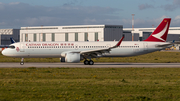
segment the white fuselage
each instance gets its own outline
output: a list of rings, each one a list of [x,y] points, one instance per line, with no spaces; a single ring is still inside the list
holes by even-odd
[[[2,54],[6,56],[24,58],[49,58],[47,57],[56,58],[60,58],[62,52],[69,52],[67,51],[79,52],[89,50],[104,49],[108,49],[106,48],[111,47],[117,44],[117,41],[113,41],[109,42],[108,41],[106,42],[20,42],[12,44],[10,44],[16,47],[14,48],[7,48],[2,51]],[[149,53],[163,49],[163,48],[156,47],[156,45],[160,45],[167,44],[166,42],[156,42],[138,41],[123,41],[119,47],[112,49],[111,50],[109,53],[105,53],[99,56],[100,57],[121,57],[134,56]]]

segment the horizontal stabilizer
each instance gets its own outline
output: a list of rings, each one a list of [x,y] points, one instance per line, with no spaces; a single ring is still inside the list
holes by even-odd
[[[161,45],[156,45],[156,47],[166,47],[176,44],[180,44],[179,40],[178,42],[173,42],[175,41],[169,43]]]

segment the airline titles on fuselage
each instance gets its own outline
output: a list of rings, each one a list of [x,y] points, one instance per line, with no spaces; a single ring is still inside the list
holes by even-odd
[[[34,43],[27,43],[26,46],[74,46],[74,44],[72,43],[36,43],[38,44]]]

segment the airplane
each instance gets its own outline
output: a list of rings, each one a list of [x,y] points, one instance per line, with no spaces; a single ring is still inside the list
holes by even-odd
[[[11,44],[1,52],[5,56],[20,58],[21,58],[21,60],[20,64],[23,65],[24,63],[24,58],[60,58],[61,63],[62,62],[75,63],[82,61],[80,60],[84,60],[84,65],[93,65],[94,63],[92,59],[91,61],[92,58],[107,57],[124,57],[135,56],[149,53],[157,51],[164,49],[169,46],[170,46],[175,43],[170,42],[166,42],[167,37],[170,24],[171,20],[171,18],[164,18],[163,20],[150,36],[145,40],[143,41],[121,41],[124,39],[124,35],[117,43],[117,41],[113,41],[95,42],[15,42]]]

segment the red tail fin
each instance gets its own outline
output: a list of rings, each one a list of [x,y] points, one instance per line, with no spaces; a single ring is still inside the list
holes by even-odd
[[[151,35],[145,40],[143,41],[147,41],[160,42],[165,42],[166,41],[169,28],[171,20],[171,18],[164,18],[163,20]]]

